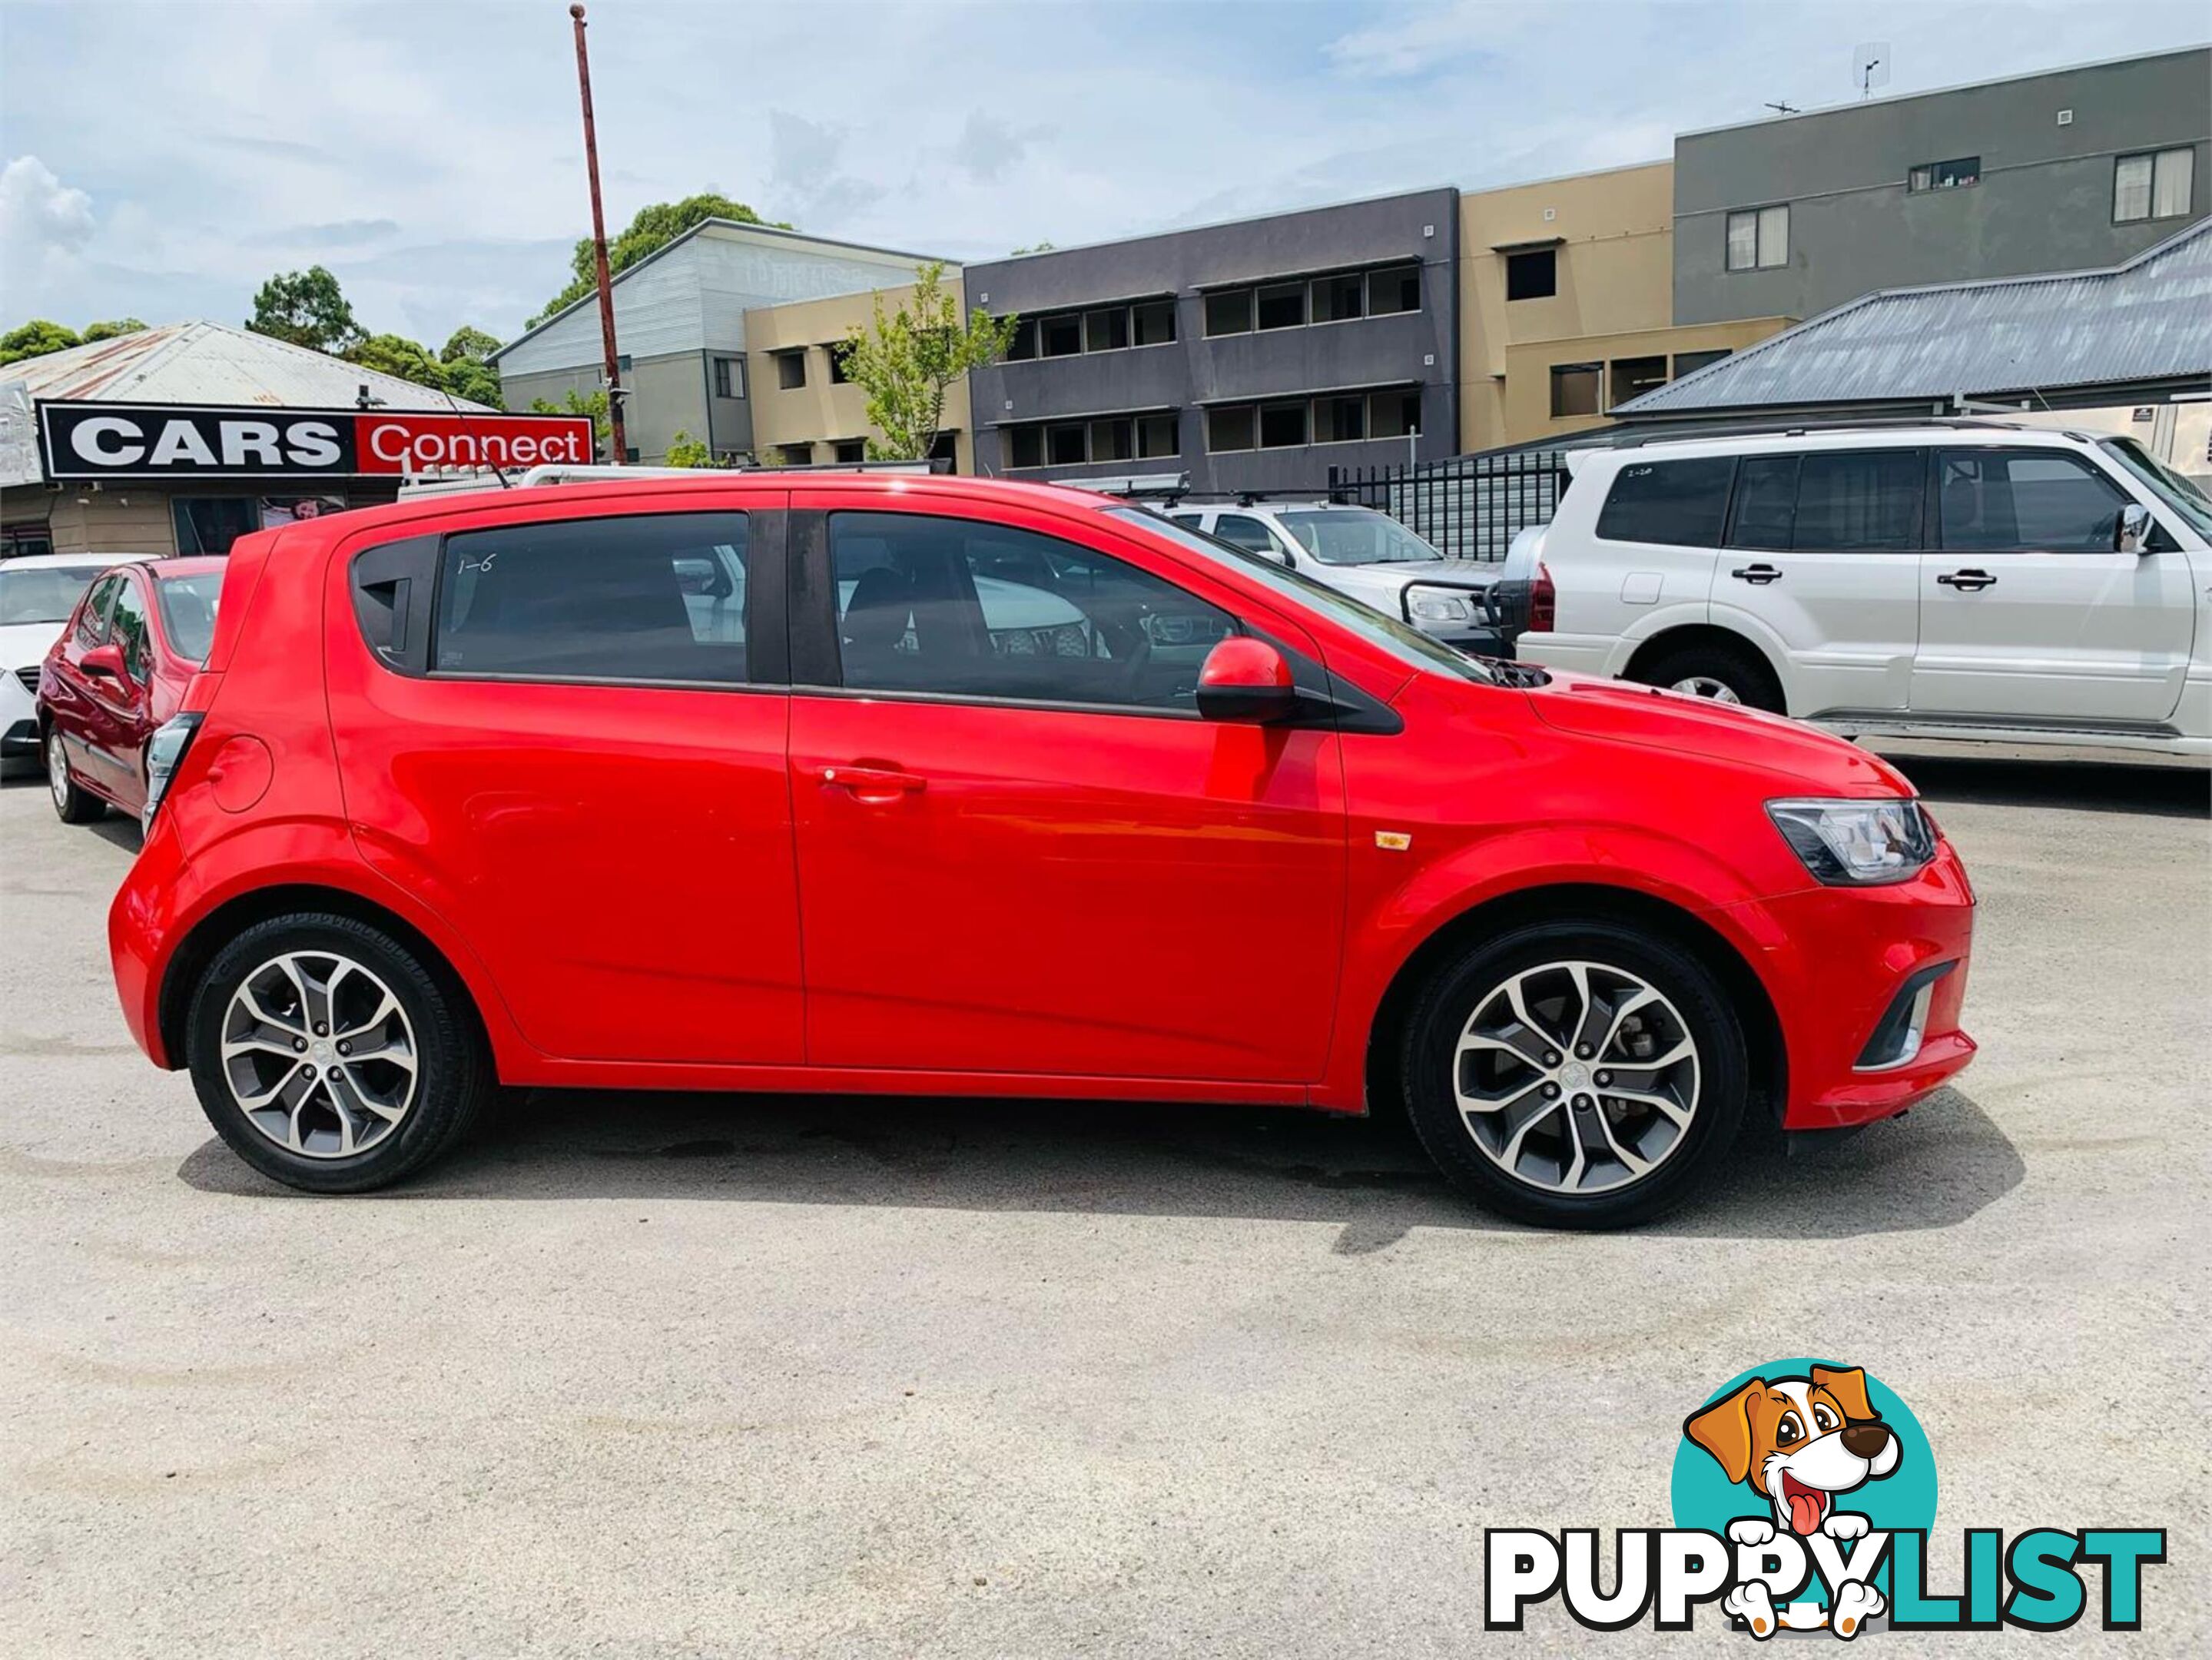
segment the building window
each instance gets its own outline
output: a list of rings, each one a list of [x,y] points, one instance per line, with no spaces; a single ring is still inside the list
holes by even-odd
[[[1205,332],[1209,337],[1247,332],[1252,330],[1253,295],[1249,289],[1238,289],[1207,295],[1205,302]]]
[[[1033,359],[1038,356],[1038,325],[1033,317],[1021,317],[1017,319],[1015,330],[1006,354],[1007,362]]]
[[[957,465],[957,453],[956,433],[947,430],[939,433],[928,451],[927,459],[933,461],[943,460],[950,469]]]
[[[848,384],[848,378],[844,363],[848,347],[845,342],[828,343],[823,348],[828,363],[830,383],[833,385]]]
[[[1351,441],[1365,438],[1367,401],[1363,396],[1353,396],[1316,398],[1314,411],[1315,441],[1321,443]]]
[[[1138,303],[1132,307],[1132,331],[1133,344],[1139,347],[1172,343],[1176,338],[1176,302],[1170,299]]]
[[[813,457],[811,442],[782,443],[777,447],[781,464],[786,465],[807,465],[811,464]]]
[[[743,360],[728,357],[717,357],[713,360],[713,381],[714,396],[722,398],[743,398],[745,394]]]
[[[1418,389],[1394,388],[1387,390],[1323,394],[1309,398],[1214,406],[1207,410],[1207,449],[1212,453],[1295,447],[1313,444],[1353,442],[1372,438],[1403,438],[1420,431],[1421,394]]]
[[[1047,358],[1079,355],[1082,350],[1082,331],[1080,317],[1076,313],[1044,318],[1039,324],[1041,354]]]
[[[806,370],[805,356],[803,350],[774,353],[780,389],[788,390],[803,388],[806,383]]]
[[[1136,423],[1139,459],[1175,458],[1179,453],[1179,420],[1174,413],[1140,417]]]
[[[1597,416],[1603,365],[1593,362],[1553,364],[1551,368],[1551,413],[1553,417]]]
[[[1421,429],[1421,393],[1417,390],[1403,389],[1373,392],[1369,398],[1368,436],[1378,439],[1403,438],[1418,435]]]
[[[1134,457],[1133,423],[1129,417],[1109,417],[1093,421],[1091,424],[1089,459],[1097,462],[1127,460]]]
[[[1372,271],[1368,276],[1368,311],[1370,315],[1396,314],[1420,311],[1420,267],[1415,264]]]
[[[1776,268],[1788,264],[1789,209],[1785,204],[1729,213],[1726,222],[1726,267],[1729,271]]]
[[[1668,359],[1662,356],[1613,360],[1610,366],[1611,385],[1610,405],[1616,406],[1637,396],[1665,385],[1668,380]]]
[[[1506,298],[1510,301],[1554,296],[1557,291],[1557,249],[1545,248],[1506,255]]]
[[[1052,426],[1046,430],[1046,450],[1050,465],[1057,465],[1084,464],[1088,459],[1085,426],[1080,423]]]
[[[1124,349],[1128,345],[1128,311],[1124,306],[1095,310],[1085,313],[1085,344],[1086,351],[1097,352]]]
[[[1259,421],[1259,443],[1261,448],[1299,447],[1308,443],[1309,409],[1305,401],[1292,403],[1270,404],[1261,407]]]
[[[1103,416],[1079,421],[1023,423],[1002,428],[1001,452],[1009,470],[1112,462],[1176,454],[1176,416],[1170,414]],[[952,459],[949,434],[941,441],[946,459]]]
[[[1319,277],[1311,283],[1313,319],[1316,323],[1354,319],[1364,315],[1365,282],[1363,277],[1356,273]]]
[[[866,459],[866,441],[862,440],[840,440],[833,443],[833,459],[840,465],[848,465],[864,462]]]
[[[1212,453],[1245,451],[1255,448],[1256,410],[1253,405],[1215,407],[1207,411],[1207,450]]]
[[[178,550],[181,555],[227,554],[235,538],[262,528],[257,502],[253,498],[188,497],[175,496],[171,502]]]
[[[1008,466],[1017,469],[1042,467],[1044,464],[1043,437],[1041,427],[1031,425],[1011,429],[1007,434]]]
[[[1733,354],[1729,348],[1674,354],[1673,374],[1677,380],[1729,356]]]
[[[1909,169],[1908,191],[1916,193],[1950,189],[1977,185],[1980,176],[1980,162],[1978,155],[1919,165]]]
[[[1259,289],[1255,294],[1255,311],[1257,327],[1261,331],[1300,326],[1306,322],[1306,289],[1304,283],[1290,283]]]
[[[2117,223],[2184,216],[2190,212],[2193,198],[2193,148],[2181,147],[2154,152],[2119,156],[2115,164],[2112,217]]]

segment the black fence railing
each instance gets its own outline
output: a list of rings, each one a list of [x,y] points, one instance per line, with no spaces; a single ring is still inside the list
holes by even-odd
[[[1516,450],[1465,455],[1407,466],[1329,468],[1328,488],[1331,499],[1370,507],[1397,519],[1450,557],[1501,561],[1519,530],[1549,521],[1569,479],[1563,456],[1558,450]]]

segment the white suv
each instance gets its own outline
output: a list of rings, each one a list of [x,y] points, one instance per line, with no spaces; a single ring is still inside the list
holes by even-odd
[[[1519,657],[1547,666],[1632,679],[1808,719],[1846,735],[2088,746],[2135,753],[2212,757],[2212,500],[2130,441],[1974,421],[1638,441],[1583,453],[1543,544],[1534,629],[1519,636]]]
[[[1498,568],[1484,562],[1449,558],[1401,523],[1372,508],[1317,499],[1277,501],[1248,495],[1226,504],[1187,501],[1161,509],[1168,517],[1266,557],[1357,599],[1463,651],[1486,655],[1510,655],[1510,641],[1501,635],[1490,615],[1486,596]]]

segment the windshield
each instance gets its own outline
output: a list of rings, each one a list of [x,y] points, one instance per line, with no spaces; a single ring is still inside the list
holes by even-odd
[[[2160,462],[2131,437],[2103,440],[2100,446],[2135,475],[2200,535],[2212,541],[2212,501],[2194,481]]]
[[[176,653],[196,664],[204,662],[210,648],[222,575],[221,571],[158,580],[155,586],[165,633]]]
[[[1437,550],[1389,516],[1367,509],[1343,508],[1330,510],[1279,511],[1274,515],[1279,524],[1290,533],[1316,559],[1331,566],[1437,561],[1443,557]]]
[[[1378,646],[1413,668],[1432,670],[1487,685],[1541,684],[1540,672],[1467,656],[1360,602],[1261,556],[1224,542],[1145,508],[1119,508],[1108,510],[1109,516],[1152,532],[1250,577]]]
[[[13,570],[0,567],[0,626],[65,623],[86,588],[105,567],[95,563],[82,566],[46,567]]]

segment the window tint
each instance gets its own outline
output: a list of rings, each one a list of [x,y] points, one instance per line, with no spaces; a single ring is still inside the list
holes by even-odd
[[[2056,451],[1948,451],[1940,456],[1938,508],[1941,544],[1945,550],[1977,551],[2006,550],[2110,551],[2114,548],[2116,515],[2127,499],[2110,480],[2075,456]]]
[[[108,623],[108,638],[122,648],[126,671],[134,680],[144,683],[150,666],[150,648],[148,637],[149,626],[143,598],[136,584],[125,579],[118,587]]]
[[[1218,518],[1213,533],[1233,544],[1261,553],[1276,554],[1281,550],[1265,524],[1260,520],[1244,514],[1224,514]]]
[[[1728,457],[1650,462],[1632,462],[1620,468],[1601,512],[1596,533],[1602,539],[1694,546],[1718,546],[1735,463]]]
[[[1211,646],[1239,629],[1230,614],[1118,560],[1051,537],[994,524],[933,515],[833,512],[829,533],[837,600],[843,684],[854,688],[1175,710],[1193,709],[1199,668]]]
[[[747,515],[720,512],[551,521],[447,537],[442,550],[433,665],[450,674],[739,683],[746,678]]]
[[[107,639],[107,613],[116,591],[124,580],[118,573],[103,579],[93,587],[79,615],[76,637],[80,646],[89,647],[101,643]]]
[[[158,579],[155,590],[163,626],[176,654],[197,664],[204,661],[210,647],[222,580],[222,573],[211,572],[190,576]]]
[[[1911,550],[1918,548],[1925,452],[1839,450],[1808,453],[1801,459],[1795,514],[1793,547],[1802,551]]]
[[[1729,546],[1785,551],[1791,547],[1800,457],[1793,455],[1745,457],[1739,464],[1735,482],[1732,526],[1728,540]]]

